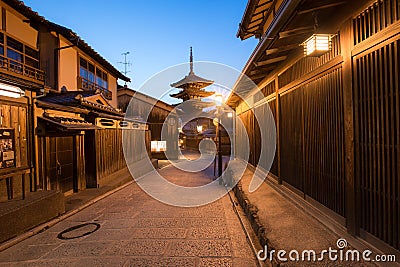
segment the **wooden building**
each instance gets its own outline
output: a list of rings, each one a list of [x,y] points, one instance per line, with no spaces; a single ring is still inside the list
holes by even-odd
[[[178,116],[173,106],[142,93],[131,89],[126,86],[120,86],[118,89],[118,108],[125,112],[127,118],[138,119],[147,123],[150,134],[150,149],[152,158],[161,159],[166,159],[166,153],[169,159],[177,159],[178,156],[179,120]],[[132,100],[133,97],[135,102],[131,105],[129,105]],[[163,126],[165,132],[163,133]]]
[[[250,141],[250,164],[263,167],[259,161],[260,149],[260,133],[269,134],[262,121],[255,120],[255,114],[263,114],[266,105],[272,110],[277,128],[277,149],[274,162],[270,171],[269,179],[285,186],[328,215],[351,234],[360,237],[386,252],[398,253],[400,248],[400,119],[399,78],[400,50],[400,2],[396,0],[350,1],[316,0],[249,0],[237,36],[243,40],[252,37],[258,38],[259,42],[243,70],[244,74],[254,81],[258,88],[238,82],[228,103],[236,108],[238,118],[244,122]],[[318,40],[308,38],[314,34],[327,34],[328,51],[318,51]]]
[[[124,119],[124,114],[116,110],[117,106],[117,79],[130,80],[117,70],[74,32],[70,29],[45,20],[40,23],[41,27],[39,46],[41,50],[41,61],[46,72],[45,95],[36,101],[38,122],[37,140],[38,154],[37,162],[38,170],[38,178],[37,183],[39,188],[60,190],[66,194],[79,191],[89,187],[99,187],[109,182],[110,175],[126,166],[122,149],[122,137],[120,124]],[[84,155],[96,155],[95,159]],[[62,126],[55,124],[61,122]]]
[[[146,144],[148,137],[147,124],[141,121],[125,119],[125,114],[113,108],[102,94],[89,91],[69,91],[60,94],[50,93],[36,101],[37,109],[39,114],[37,131],[38,139],[38,162],[39,176],[38,187],[48,190],[59,190],[67,194],[90,188],[100,187],[112,181],[114,173],[125,168],[127,164],[123,149],[122,136],[124,130],[135,150],[135,158],[130,160],[137,162],[148,155]]]
[[[4,105],[4,127],[13,127],[16,140],[15,148],[22,149],[15,163],[16,167],[29,166],[32,170],[32,179],[26,184],[30,186],[30,191],[43,190],[60,190],[66,194],[90,187],[98,187],[108,182],[108,176],[125,166],[122,150],[121,129],[146,131],[147,127],[143,122],[137,121],[124,122],[124,114],[117,110],[117,80],[131,81],[121,73],[91,47],[72,30],[49,21],[35,12],[18,0],[4,0],[3,5],[3,31],[2,35],[3,69],[9,84],[28,92],[27,97],[18,99],[16,108]],[[95,160],[86,159],[85,154],[97,155]],[[110,142],[116,152],[107,149]],[[10,74],[16,76],[14,80],[9,78]],[[28,118],[29,124],[21,123]],[[8,98],[7,103],[11,103]]]
[[[34,166],[33,157],[34,149],[33,134],[34,126],[33,107],[32,102],[36,95],[44,88],[45,74],[40,68],[40,62],[38,40],[39,36],[38,27],[27,23],[28,17],[8,3],[13,1],[0,1],[1,10],[0,29],[0,140],[0,201],[4,201],[24,197],[26,192],[34,190],[34,183],[30,178],[33,174]]]

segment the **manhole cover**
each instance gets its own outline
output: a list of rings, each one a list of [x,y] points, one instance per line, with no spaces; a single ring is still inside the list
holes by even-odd
[[[100,228],[100,224],[96,223],[85,223],[83,224],[77,225],[69,228],[65,230],[58,234],[57,238],[64,240],[67,240],[74,239],[86,236],[91,234],[95,232]]]

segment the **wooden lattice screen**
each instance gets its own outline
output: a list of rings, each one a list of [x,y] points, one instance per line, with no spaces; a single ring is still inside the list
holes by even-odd
[[[354,59],[354,70],[355,86],[354,90],[355,112],[355,147],[356,165],[355,176],[358,180],[360,202],[360,224],[361,228],[374,235],[396,248],[400,248],[399,230],[400,220],[400,151],[399,147],[400,141],[400,101],[399,97],[400,85],[399,69],[400,55],[400,39],[389,44],[377,48],[369,53],[360,55]]]

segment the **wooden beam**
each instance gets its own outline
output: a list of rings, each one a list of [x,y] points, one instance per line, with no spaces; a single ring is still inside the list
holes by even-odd
[[[314,27],[300,27],[298,28],[292,30],[284,31],[283,31],[279,33],[279,38],[284,38],[289,37],[306,33],[315,31],[314,30]]]
[[[270,0],[262,4],[257,6],[255,9],[256,10],[259,8],[264,6],[265,5],[271,4],[273,1],[274,0]],[[269,7],[266,8],[258,12],[253,14],[253,16],[256,16],[267,11]]]
[[[274,17],[275,15],[275,7],[278,0],[273,0],[273,1],[267,11],[263,17],[263,19],[261,23],[261,25],[264,25],[267,20],[271,14],[272,13]],[[263,32],[262,34],[264,34]]]
[[[317,6],[311,8],[298,11],[297,14],[304,14],[316,11],[323,9],[329,8],[341,5],[347,3],[346,1],[341,1],[339,2]]]
[[[252,28],[256,26],[258,26],[261,24],[256,22],[264,20],[263,19],[263,17],[260,17],[260,18],[253,20],[251,20],[248,26],[248,29]],[[253,24],[256,24],[252,26],[249,26]]]
[[[254,64],[257,68],[258,67],[271,64],[282,61],[286,60],[287,56],[282,56],[274,58],[259,62],[255,62]]]
[[[302,45],[298,44],[290,44],[292,45],[288,45],[276,48],[266,50],[266,55],[269,55],[281,52],[283,52],[295,49],[300,47]]]
[[[264,74],[252,75],[249,77],[253,80],[258,80],[258,79],[266,77],[268,74],[269,73],[262,73]]]
[[[345,165],[344,163],[346,182],[345,190],[346,198],[346,222],[347,230],[350,234],[355,235],[359,234],[360,222],[359,212],[360,206],[360,202],[357,193],[357,184],[355,174],[355,150],[354,137],[355,131],[354,116],[355,114],[357,119],[357,111],[354,109],[353,92],[357,90],[353,88],[353,68],[352,64],[353,60],[351,52],[353,43],[352,42],[353,38],[352,33],[352,20],[350,19],[345,22],[340,30],[341,36],[341,48],[343,59],[342,69],[343,75],[343,94],[344,122],[343,120],[344,128],[344,135]]]
[[[268,71],[270,71],[276,68],[276,65],[268,65],[270,66],[262,67],[258,68],[249,72],[249,75],[255,75],[263,73],[265,74]]]
[[[274,1],[272,0],[268,0],[270,1],[266,1],[265,3],[260,4],[256,6],[255,10],[259,8],[272,2]]]

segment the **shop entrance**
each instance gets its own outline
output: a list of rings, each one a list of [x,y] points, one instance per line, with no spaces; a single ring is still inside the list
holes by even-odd
[[[48,137],[46,142],[48,159],[47,177],[50,183],[50,190],[59,190],[65,194],[73,193],[78,191],[77,180],[75,172],[74,155],[74,150],[75,144],[73,136],[65,136],[61,137]]]

